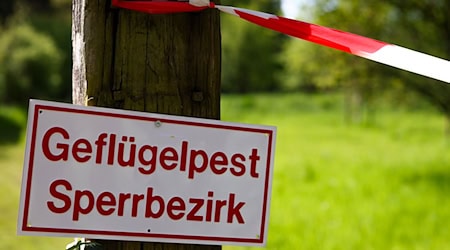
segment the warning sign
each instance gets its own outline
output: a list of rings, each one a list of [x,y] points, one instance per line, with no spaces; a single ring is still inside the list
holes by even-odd
[[[211,120],[91,107],[32,100],[30,104],[18,229],[18,234],[35,235],[79,236],[107,239],[207,244],[264,245],[267,237],[270,195],[276,132],[275,127],[232,123]]]

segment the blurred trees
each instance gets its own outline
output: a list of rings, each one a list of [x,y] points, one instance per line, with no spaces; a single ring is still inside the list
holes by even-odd
[[[370,106],[370,102],[375,98],[386,93],[396,95],[398,99],[404,98],[406,93],[410,90],[414,90],[440,109],[450,118],[450,88],[447,84],[393,68],[351,55],[297,40],[291,40],[284,51],[284,62],[286,69],[284,80],[284,87],[290,90],[343,88],[347,90],[347,102],[349,109],[349,116],[353,116],[353,110]],[[450,56],[450,1],[446,0],[412,0],[408,1],[394,0],[390,1],[360,0],[316,0],[312,10],[316,23],[403,46],[449,60]]]
[[[0,1],[0,25],[3,25],[9,17],[14,11],[14,7],[15,5],[13,1],[8,0],[6,1]]]
[[[29,98],[38,98],[54,100],[70,100],[71,78],[71,0],[18,0],[16,1],[1,1],[0,8],[0,84],[0,103],[5,103],[26,106]]]
[[[406,1],[396,0],[392,0],[392,4],[395,15],[394,23],[400,27],[397,32],[399,34],[393,37],[395,43],[401,44],[405,44],[409,47],[433,55],[450,60],[450,1],[446,0],[412,0]],[[414,75],[403,72],[397,72],[407,87],[411,87],[447,115],[448,123],[448,132],[450,136],[450,85],[422,77],[415,77]]]
[[[393,96],[393,100],[411,99],[412,90],[428,100],[450,117],[450,87],[446,84],[364,59],[296,39],[290,39],[286,36],[244,21],[234,16],[225,14],[222,17],[223,52],[222,69],[222,87],[224,92],[243,93],[257,91],[302,91],[345,90],[348,118],[352,120],[361,120],[363,110],[370,111],[371,102],[375,101],[381,96]],[[25,105],[28,98],[42,98],[54,100],[70,100],[71,92],[71,0],[9,0],[0,2],[0,103],[19,103]],[[450,60],[450,0],[393,0],[387,1],[363,0],[316,0],[313,4],[309,4],[304,11],[319,24],[393,43]],[[222,4],[252,9],[281,15],[281,0],[221,0]]]
[[[231,15],[222,15],[222,31],[223,41],[222,48],[223,52],[222,69],[223,74],[222,79],[222,88],[224,92],[232,92],[245,93],[255,91],[274,91],[278,90],[281,84],[279,76],[282,72],[282,65],[279,59],[279,55],[283,49],[283,44],[286,39],[284,35],[262,28]],[[270,13],[281,14],[281,0],[243,0],[238,2],[230,0],[223,0],[221,4],[237,6]]]
[[[0,83],[0,99],[4,102],[9,103],[26,104],[29,98],[35,97],[44,98],[50,98],[56,94],[55,92],[59,87],[61,83],[59,72],[61,64],[61,52],[56,48],[55,44],[51,38],[43,34],[39,33],[30,26],[25,24],[22,24],[4,32],[0,41],[0,62],[1,66],[0,73],[1,78]]]

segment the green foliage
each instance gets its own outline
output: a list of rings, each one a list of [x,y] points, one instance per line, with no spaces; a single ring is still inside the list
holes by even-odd
[[[29,26],[25,24],[21,24],[8,29],[3,34],[0,38],[0,67],[0,101],[4,103],[13,103],[22,105],[26,105],[29,98],[50,98],[54,96],[56,91],[62,82],[59,73],[61,63],[61,53],[56,47],[52,39],[45,35],[39,33]]]
[[[450,190],[450,145],[443,135],[443,116],[426,106],[414,110],[394,104],[384,103],[379,108],[384,111],[371,126],[350,126],[342,121],[343,106],[341,94],[323,95],[278,94],[236,96],[226,95],[222,97],[222,119],[228,121],[274,125],[278,128],[268,241],[268,249],[418,249],[450,249],[450,215],[448,194]],[[0,178],[0,196],[8,199],[0,199],[0,249],[18,250],[45,249],[62,249],[72,239],[16,236],[16,227],[23,156],[25,146],[23,142],[0,147],[0,164],[2,171]],[[9,117],[17,121],[24,122],[24,114],[18,115],[15,110]],[[226,250],[260,248],[223,247]]]
[[[396,0],[392,1],[393,11],[393,18],[395,25],[399,28],[391,32],[391,36],[394,43],[401,44],[409,48],[412,48],[450,61],[450,45],[449,41],[450,33],[449,25],[450,21],[450,16],[448,15],[450,8],[450,1],[443,0],[429,1],[412,0],[410,1],[400,1]],[[407,86],[409,86],[446,114],[450,123],[450,88],[448,84],[422,77],[418,77],[409,73],[399,71],[397,73],[404,81]]]
[[[365,106],[387,92],[398,94],[399,99],[405,93],[412,90],[419,93],[450,117],[450,88],[444,83],[406,72],[317,45],[291,39],[286,47],[282,56],[286,70],[284,77],[285,89],[291,90],[316,88],[325,89],[342,87],[348,90],[348,96],[358,95],[361,102],[353,103],[357,107]],[[450,59],[450,44],[447,39],[450,35],[448,27],[450,2],[445,0],[431,1],[379,1],[371,0],[367,1],[353,0],[340,1],[336,0],[317,0],[314,6],[310,6],[310,11],[314,13],[314,23],[335,28],[403,46],[444,58]]]
[[[24,125],[26,122],[25,116],[22,110],[15,107],[0,107],[0,145],[5,144],[17,143],[21,137],[23,129],[25,128]]]
[[[312,85],[322,88],[330,88],[342,86],[348,87],[358,85],[365,89],[365,87],[378,88],[383,84],[382,88],[386,88],[386,80],[389,80],[390,68],[381,65],[370,61],[314,44],[291,40],[284,53],[286,67],[288,68],[286,82],[288,88],[300,87],[303,85]],[[370,37],[381,39],[380,35],[387,26],[389,13],[385,2],[368,3],[359,0],[353,1],[335,1],[323,0],[317,2],[311,11],[315,11],[315,22],[322,25]]]
[[[57,100],[70,100],[71,92],[71,70],[72,66],[71,47],[71,0],[41,0],[37,1],[23,0],[16,0],[12,6],[11,13],[2,16],[5,21],[0,29],[2,33],[0,37],[0,57],[1,63],[7,61],[4,68],[0,69],[0,103],[20,103],[24,106],[29,95],[38,98]],[[6,91],[20,92],[24,89],[28,90],[19,96],[24,99],[14,100],[18,95],[11,95]],[[14,39],[22,41],[16,45]],[[12,66],[12,59],[16,60]],[[14,83],[9,82],[12,78]]]
[[[58,88],[54,90],[52,99],[55,99],[63,101],[70,101],[72,93],[72,46],[70,36],[71,38],[71,24],[72,26],[70,2],[63,0],[61,1],[55,1],[55,8],[60,6],[60,10],[56,13],[51,15],[41,15],[31,16],[29,22],[40,33],[45,34],[53,40],[55,45],[60,52],[61,58],[58,74],[61,80],[61,83]]]
[[[14,1],[8,0],[10,1],[0,1],[0,25],[5,23],[8,17],[13,14],[15,5]]]
[[[18,236],[16,234],[16,226],[18,215],[18,211],[20,192],[23,159],[25,146],[23,141],[16,144],[0,145],[0,165],[3,173],[0,176],[0,197],[3,197],[0,201],[0,249],[17,250],[33,250],[37,249],[60,250],[65,249],[66,244],[72,241],[71,239],[61,238]],[[0,133],[5,133],[2,130]]]
[[[278,90],[280,85],[279,75],[281,74],[282,67],[278,57],[286,37],[277,33],[246,22],[234,16],[228,15],[222,15],[223,54],[222,67],[222,84],[224,92],[236,92],[243,93],[253,91],[271,91]],[[251,1],[239,1],[239,7],[243,7],[273,13],[280,13],[280,1],[268,0],[262,1],[258,0]],[[230,2],[234,4],[232,1],[223,1],[224,5]]]
[[[223,119],[232,121],[276,125],[278,129],[267,249],[424,249],[450,249],[450,230],[446,225],[450,223],[450,201],[447,197],[450,190],[450,162],[449,145],[444,136],[444,117],[431,109],[412,111],[394,104],[383,106],[384,110],[370,126],[347,125],[342,119],[343,105],[338,101],[342,96],[315,96],[278,94],[274,95],[225,96],[222,101]],[[248,247],[225,247],[224,250],[247,249],[259,249]]]

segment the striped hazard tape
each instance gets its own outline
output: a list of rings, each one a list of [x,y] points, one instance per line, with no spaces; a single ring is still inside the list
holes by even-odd
[[[392,44],[387,43],[362,36],[330,28],[257,11],[229,6],[217,5],[206,0],[174,1],[132,1],[112,0],[114,6],[127,9],[155,14],[198,11],[210,8],[215,8],[223,12],[231,14],[263,27],[314,43],[339,50],[371,60],[448,83],[450,83],[450,61]]]

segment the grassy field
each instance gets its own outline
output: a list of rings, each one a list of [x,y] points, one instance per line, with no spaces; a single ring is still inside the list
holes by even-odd
[[[346,124],[343,119],[342,102],[340,95],[327,96],[279,95],[224,96],[222,102],[222,120],[249,123],[273,125],[278,127],[268,244],[268,249],[378,249],[387,250],[450,249],[450,141],[444,137],[444,117],[431,109],[381,108],[370,124]],[[2,173],[0,177],[0,250],[29,249],[63,249],[70,239],[23,237],[15,236],[24,144],[23,140],[17,143],[0,146],[0,164]],[[247,248],[226,246],[226,250]]]
[[[8,108],[2,107],[0,110],[0,165],[1,172],[0,177],[0,250],[25,250],[44,249],[48,250],[57,249],[65,249],[65,245],[72,239],[36,237],[30,237],[16,236],[16,227],[18,211],[20,192],[22,169],[25,145],[24,139],[25,133],[24,129],[26,125],[26,117],[20,110],[13,108]]]

